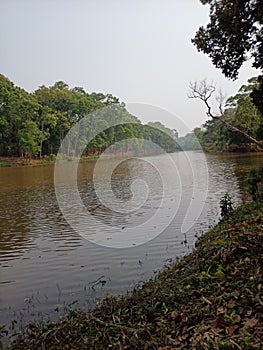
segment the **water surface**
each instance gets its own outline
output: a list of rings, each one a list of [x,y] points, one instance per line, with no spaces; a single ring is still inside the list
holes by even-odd
[[[160,235],[146,244],[124,249],[113,249],[93,244],[76,233],[68,224],[59,209],[54,190],[54,165],[49,165],[32,167],[0,168],[0,262],[1,266],[0,285],[0,322],[6,324],[9,330],[18,330],[24,324],[32,320],[54,319],[69,307],[78,307],[87,309],[94,305],[97,299],[109,292],[119,294],[140,284],[173,258],[188,253],[193,247],[196,237],[216,223],[219,217],[219,200],[226,191],[230,193],[236,205],[241,202],[242,196],[240,185],[249,166],[262,166],[262,154],[224,155],[204,155],[200,152],[186,152],[197,177],[195,184],[200,192],[207,190],[204,181],[207,165],[209,176],[208,194],[204,202],[202,195],[195,199],[191,220],[193,225],[185,234],[181,234],[181,227],[193,195],[193,178],[188,174],[189,168],[186,163],[185,152],[179,152],[171,155],[177,166],[181,183],[182,196],[179,209],[169,225]],[[141,160],[133,159],[124,163],[115,170],[112,179],[112,187],[116,196],[124,200],[130,198],[131,194],[130,186],[133,180],[140,178],[147,182],[151,191],[150,199],[132,216],[124,216],[106,209],[97,199],[92,180],[95,161],[81,163],[78,172],[80,193],[87,209],[104,222],[122,226],[135,226],[150,218],[160,205],[160,194],[157,190],[160,180],[153,169]],[[163,217],[173,217],[172,206],[163,207]],[[172,179],[177,175],[168,166],[165,170],[168,177]],[[194,212],[200,205],[203,209],[201,215],[195,218]],[[171,195],[170,202],[174,200]]]

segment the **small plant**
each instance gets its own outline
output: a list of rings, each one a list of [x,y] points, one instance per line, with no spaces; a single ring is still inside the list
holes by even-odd
[[[225,193],[225,194],[220,200],[221,216],[224,217],[228,216],[233,209],[233,204],[232,199],[229,193]]]
[[[247,188],[249,193],[252,197],[253,201],[256,201],[259,197],[259,185],[262,180],[258,169],[254,167],[252,167],[249,169],[249,173],[247,178],[246,179],[248,186]]]

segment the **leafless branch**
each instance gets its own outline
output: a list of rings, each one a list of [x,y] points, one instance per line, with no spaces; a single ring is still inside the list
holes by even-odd
[[[190,86],[190,92],[188,96],[190,98],[198,98],[204,101],[206,100],[206,101],[211,97],[215,90],[215,86],[213,83],[209,84],[208,84],[206,79],[203,80],[199,82],[195,81],[193,84],[191,81]]]
[[[191,91],[188,93],[188,97],[191,98],[199,99],[205,103],[207,110],[206,114],[213,119],[221,121],[223,123],[232,131],[240,134],[247,138],[249,141],[255,144],[262,150],[263,148],[262,144],[257,140],[248,134],[244,131],[230,124],[224,117],[224,112],[223,107],[226,97],[222,92],[222,90],[219,91],[219,94],[216,99],[219,105],[219,109],[220,115],[213,114],[209,101],[209,100],[215,91],[216,90],[215,86],[213,82],[209,84],[206,79],[199,82],[190,83],[189,87]]]
[[[195,81],[194,83],[191,82],[189,87],[190,91],[188,95],[189,98],[194,98],[202,100],[205,104],[207,108],[207,113],[208,117],[214,118],[215,117],[212,113],[211,107],[208,101],[210,101],[209,100],[216,89],[214,84],[213,83],[207,83],[207,79],[205,79],[199,82]]]

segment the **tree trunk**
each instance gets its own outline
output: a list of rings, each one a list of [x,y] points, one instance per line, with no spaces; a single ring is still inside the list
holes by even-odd
[[[228,128],[232,130],[233,132],[238,133],[242,135],[246,138],[251,142],[257,145],[262,152],[263,148],[263,145],[257,140],[245,132],[237,128],[229,123],[222,117],[217,116],[213,116],[209,115],[214,119],[216,119],[220,121],[225,124]]]

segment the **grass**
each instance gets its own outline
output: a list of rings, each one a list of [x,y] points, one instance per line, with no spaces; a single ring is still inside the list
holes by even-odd
[[[54,163],[54,160],[46,159],[34,159],[28,160],[30,159],[25,159],[17,157],[0,157],[0,168],[9,167],[28,166],[33,166],[38,165],[49,164]]]
[[[263,227],[263,201],[242,205],[231,213],[229,217],[223,220],[213,229],[196,241],[196,248],[192,253],[167,267],[140,288],[135,290],[129,295],[119,298],[109,295],[94,309],[88,313],[73,311],[57,323],[49,323],[44,325],[30,324],[24,334],[8,347],[13,350],[26,349],[153,349],[166,350],[171,349],[263,349],[263,326],[262,269],[263,247],[262,241]]]
[[[50,156],[46,156],[40,159],[34,159],[32,158],[31,160],[17,157],[0,157],[0,168],[10,167],[33,166],[50,164],[54,164],[56,161],[56,157],[57,156],[54,155]],[[84,162],[96,159],[98,158],[98,155],[91,155],[89,156],[81,157],[81,162]]]

